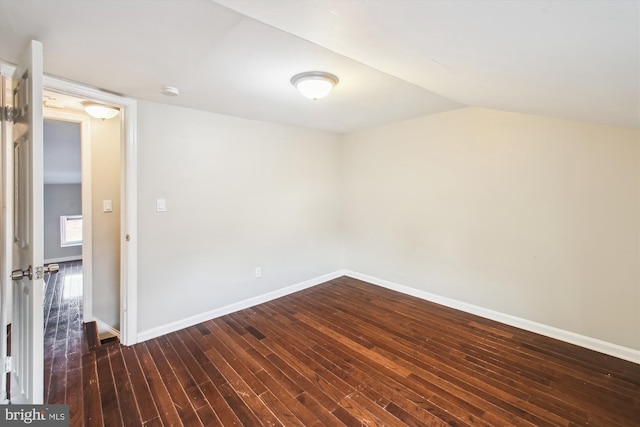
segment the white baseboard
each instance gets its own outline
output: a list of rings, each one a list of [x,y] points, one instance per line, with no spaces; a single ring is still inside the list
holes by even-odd
[[[321,276],[271,292],[193,316],[144,331],[138,333],[138,343],[169,333],[192,326],[196,324],[247,308],[305,289],[309,288],[344,275],[395,291],[499,322],[566,342],[632,362],[640,364],[640,351],[543,324],[449,298],[349,270],[341,270]]]
[[[45,259],[44,262],[45,264],[54,263],[58,263],[74,261],[82,260],[82,255],[72,255],[74,256],[61,257],[49,259]]]
[[[345,270],[345,275],[379,286],[462,311],[496,321],[525,330],[543,335],[632,362],[640,364],[640,350],[633,349],[575,333],[514,316],[427,292],[349,270]]]
[[[99,335],[108,334],[108,335],[120,337],[120,331],[103,321],[99,319],[94,317],[93,320],[97,322],[96,323],[98,330]]]
[[[345,271],[341,270],[314,278],[280,289],[206,312],[177,321],[146,330],[137,334],[138,342],[142,342],[151,339],[207,321],[231,313],[257,305],[305,289],[309,288],[345,275]]]

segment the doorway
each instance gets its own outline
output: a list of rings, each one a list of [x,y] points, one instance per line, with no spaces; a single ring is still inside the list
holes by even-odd
[[[81,146],[81,122],[57,120],[45,117],[43,129],[43,140],[44,228],[44,256],[45,264],[82,260],[83,233]]]
[[[44,359],[44,402],[51,403],[50,394],[61,388],[66,362],[69,357],[76,357],[82,343],[83,317],[83,280],[82,261],[84,240],[91,240],[83,234],[81,147],[81,121],[52,120],[45,112],[43,127],[43,193],[44,199],[43,220],[44,264],[59,264],[58,274],[46,274],[43,281]],[[54,98],[49,94],[45,94],[45,102]]]
[[[12,143],[12,125],[5,126],[5,118],[12,107],[7,107],[13,81],[20,80],[28,90],[19,92],[34,108],[15,110],[27,114],[30,127],[34,126],[33,138],[29,137],[24,145],[28,148],[33,144],[37,155],[31,160],[30,165],[41,163],[42,127],[34,123],[31,117],[38,117],[37,122],[42,123],[42,88],[116,106],[121,112],[121,133],[122,149],[121,156],[122,190],[121,194],[122,206],[121,221],[122,227],[118,236],[121,250],[121,307],[120,312],[121,342],[127,346],[137,343],[137,125],[137,100],[42,74],[42,44],[33,40],[26,52],[25,61],[18,67],[5,63],[0,64],[2,78],[3,122],[0,128],[3,143],[0,158],[2,166],[2,229],[0,233],[3,248],[0,266],[4,278],[16,267],[23,273],[32,269],[25,270],[28,263],[35,267],[35,280],[42,284],[43,254],[40,229],[34,230],[35,246],[29,253],[12,253],[14,230],[14,218],[28,217],[22,213],[13,216],[15,206],[23,206],[14,201],[14,194],[23,195],[22,186],[18,192],[14,191],[14,169],[16,159],[21,160],[27,175],[31,174],[29,163],[24,161],[32,158],[18,152],[18,157],[14,156],[15,147]],[[29,339],[23,340],[28,349],[20,348],[16,355],[27,361],[23,370],[25,381],[29,380],[29,394],[25,401],[39,401],[42,373],[36,362],[42,359],[41,332],[33,334],[41,338],[34,341]],[[38,298],[38,286],[32,294],[37,296],[26,301],[32,306],[41,308],[34,310],[12,310],[8,302],[15,301],[14,295],[23,295],[12,290],[11,283],[0,279],[2,286],[0,292],[1,301],[0,316],[2,320],[1,342],[5,342],[2,332],[11,321],[13,312],[21,313],[23,317],[42,311],[42,297]],[[43,195],[36,196],[34,212],[41,214]],[[0,344],[0,358],[7,356],[7,346]],[[32,330],[43,323],[35,314],[36,322],[32,322]],[[41,185],[26,188],[40,194],[42,189]],[[34,183],[43,182],[37,172],[34,176]],[[23,79],[28,75],[21,72],[26,68],[33,71],[28,74],[29,79]],[[21,284],[27,280],[19,280],[15,269],[16,278]],[[4,396],[0,393],[0,400],[4,401]],[[42,165],[37,168],[42,172]],[[11,334],[19,337],[23,335]]]
[[[103,127],[108,123],[119,123],[120,151],[118,160],[120,181],[120,199],[106,197],[101,199],[95,194],[83,196],[83,201],[91,200],[87,209],[103,212],[108,209],[104,200],[112,200],[112,210],[116,202],[120,208],[119,216],[113,211],[110,218],[119,217],[120,230],[108,232],[108,238],[115,238],[119,249],[119,277],[114,278],[114,282],[119,284],[119,322],[120,342],[125,345],[131,345],[137,343],[137,125],[137,100],[103,91],[72,82],[44,75],[43,82],[44,88],[60,96],[67,96],[80,100],[89,100],[113,106],[120,109],[120,116],[110,120],[95,120],[91,122],[91,129]],[[100,296],[90,294],[97,286],[85,287],[85,320],[91,315],[91,320],[96,317],[95,303]],[[99,272],[94,272],[94,266],[87,265],[88,251],[94,252],[95,248],[83,244],[84,274],[93,278],[98,277]],[[82,159],[83,164],[93,158],[101,154],[92,151],[91,156],[87,156],[88,150],[83,150]],[[89,218],[83,205],[84,227],[88,227]],[[91,307],[92,313],[87,313],[87,307]],[[102,236],[93,235],[94,241]],[[83,192],[91,187],[84,185]],[[86,303],[89,297],[93,304]],[[98,258],[92,254],[91,259]],[[95,168],[87,168],[93,172]],[[85,130],[89,132],[88,125]]]
[[[122,275],[120,261],[121,211],[121,121],[114,118],[107,120],[90,117],[84,110],[84,105],[91,100],[45,90],[44,94],[45,216],[45,259],[50,262],[62,262],[82,258],[84,322],[96,321],[101,337],[120,336],[121,310],[120,279]],[[82,225],[81,236],[70,236],[71,242],[66,242],[65,230],[67,225]],[[51,225],[54,230],[47,230],[47,222]],[[82,200],[80,211],[78,197]],[[54,242],[47,242],[47,236]]]

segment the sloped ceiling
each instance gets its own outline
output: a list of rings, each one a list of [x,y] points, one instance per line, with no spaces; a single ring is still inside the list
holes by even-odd
[[[324,1],[216,0],[230,8],[453,100],[469,105],[632,127],[640,127],[640,2],[632,0],[554,0],[492,1],[488,0],[358,1],[328,0]]]
[[[46,73],[134,97],[238,116],[337,132],[346,132],[379,124],[472,105],[631,127],[640,127],[640,7],[637,1],[384,1],[285,1],[257,0],[107,1],[22,1],[0,0],[0,59],[14,64],[31,38],[44,42]],[[325,70],[338,75],[341,81],[329,98],[310,102],[299,95],[289,81],[294,74],[307,70]],[[182,96],[170,99],[159,93],[164,85],[178,86]]]

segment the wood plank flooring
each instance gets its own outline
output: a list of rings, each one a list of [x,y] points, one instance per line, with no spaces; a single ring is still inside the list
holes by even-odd
[[[60,273],[51,275],[45,274],[44,305],[44,380],[44,401],[50,403],[68,403],[71,397],[67,398],[67,394],[72,394],[78,391],[82,373],[80,363],[82,353],[87,350],[83,335],[82,310],[82,266],[81,261],[60,263]]]
[[[47,398],[52,403],[69,402],[72,426],[400,426],[640,426],[640,365],[618,359],[380,288],[354,279],[344,277],[279,299],[129,347],[109,345],[90,351],[77,339],[75,314],[65,317],[71,343],[65,346],[72,351],[62,362],[55,351],[65,347],[57,343],[46,347],[53,352]]]

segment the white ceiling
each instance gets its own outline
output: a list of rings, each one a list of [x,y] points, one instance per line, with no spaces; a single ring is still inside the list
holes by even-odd
[[[20,1],[0,0],[0,59],[15,63],[31,37],[44,43],[46,73],[131,96],[237,116],[339,132],[345,132],[392,121],[430,114],[470,105],[640,128],[640,2],[623,0],[443,1],[351,1],[193,0],[171,1]],[[310,102],[297,93],[288,81],[295,73],[319,69],[339,75],[340,83],[327,99]],[[182,96],[170,99],[159,93],[163,85],[178,86]]]
[[[218,0],[218,3],[419,86],[464,104],[632,127],[640,127],[640,2],[636,0],[528,0],[519,1],[491,0],[353,1],[331,0],[322,1]]]

